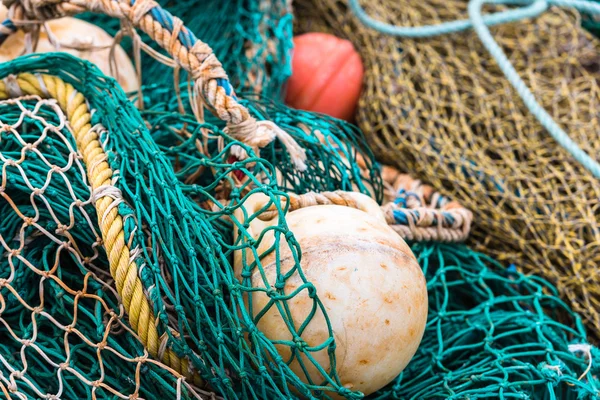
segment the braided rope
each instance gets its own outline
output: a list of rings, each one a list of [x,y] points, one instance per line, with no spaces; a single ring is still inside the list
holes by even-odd
[[[248,144],[255,149],[262,148],[281,135],[281,130],[265,121],[258,121],[249,113],[248,109],[239,103],[225,71],[210,46],[200,40],[188,29],[184,26],[182,21],[165,10],[152,0],[2,0],[9,9],[8,19],[4,21],[0,27],[0,45],[11,34],[21,27],[61,17],[74,15],[88,11],[105,14],[119,19],[140,29],[164,49],[184,69],[189,73],[194,82],[194,89],[191,101],[193,110],[200,110],[203,105],[219,118],[227,123],[227,133],[233,138]],[[284,135],[283,144],[289,151],[294,164],[300,171],[305,170],[306,155],[294,139]],[[265,129],[272,134],[264,134]],[[197,116],[203,115],[198,111]]]
[[[451,201],[437,192],[431,187],[400,172],[393,168],[385,166],[382,172],[383,178],[387,185],[387,191],[386,196],[389,201],[381,207],[389,226],[405,240],[416,241],[463,242],[468,237],[473,216],[470,210],[463,207],[456,201]],[[340,191],[313,193],[298,194],[289,193],[289,212],[307,207],[323,205],[338,205],[360,209],[360,206],[350,192]],[[264,220],[268,220],[277,216],[278,212],[274,204],[258,217]]]
[[[91,113],[84,97],[73,86],[54,76],[23,73],[16,76],[12,75],[0,81],[0,100],[31,95],[55,99],[67,117],[78,148],[85,164],[94,199],[103,241],[109,261],[110,272],[115,281],[117,291],[121,298],[130,323],[144,346],[152,357],[160,359],[177,373],[191,379],[195,383],[200,384],[199,376],[193,373],[188,359],[178,357],[172,349],[164,348],[165,334],[161,341],[156,325],[156,319],[151,306],[143,290],[134,254],[127,244],[123,227],[123,220],[116,207],[122,200],[120,192],[112,183],[114,173],[106,160],[107,155],[101,145],[97,131],[91,125]]]

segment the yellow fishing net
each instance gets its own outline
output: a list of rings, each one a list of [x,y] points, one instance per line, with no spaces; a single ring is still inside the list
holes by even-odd
[[[357,120],[378,157],[433,184],[460,201],[475,213],[473,241],[478,248],[506,263],[514,263],[526,271],[542,274],[556,284],[564,297],[583,315],[593,334],[600,335],[600,234],[597,221],[600,193],[600,182],[559,146],[530,113],[473,31],[422,39],[398,38],[379,33],[362,25],[351,11],[346,0],[302,1],[296,3],[300,31],[324,30],[350,39],[362,55],[366,70],[363,91],[358,109]],[[597,80],[600,75],[600,42],[580,27],[582,17],[574,10],[551,8],[538,18],[492,27],[492,34],[535,97],[565,131],[592,157],[600,152],[598,108],[600,94]],[[360,2],[367,14],[378,20],[400,26],[419,26],[467,18],[468,2],[461,0],[379,0]],[[498,7],[486,7],[485,12],[498,11]]]

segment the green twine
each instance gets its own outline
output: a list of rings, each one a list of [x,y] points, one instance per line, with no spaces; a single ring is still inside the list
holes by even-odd
[[[414,243],[411,247],[424,271],[428,283],[429,303],[428,323],[421,345],[412,361],[397,379],[371,398],[379,400],[388,399],[492,399],[526,398],[541,399],[592,399],[600,396],[600,384],[597,380],[599,351],[588,344],[582,321],[558,296],[556,288],[541,278],[518,273],[514,267],[506,269],[496,261],[463,245]],[[580,380],[588,365],[587,355],[569,346],[573,342],[590,351],[593,358],[592,369]]]
[[[323,382],[302,383],[268,340],[256,328],[257,313],[249,313],[242,296],[256,290],[233,277],[231,261],[234,250],[256,248],[257,243],[243,238],[233,243],[233,225],[243,233],[245,225],[235,220],[226,222],[247,197],[246,189],[267,194],[281,215],[284,211],[278,199],[288,191],[358,189],[381,199],[381,184],[376,165],[359,131],[346,123],[257,99],[244,102],[259,119],[273,119],[309,150],[309,171],[294,176],[278,142],[244,161],[228,163],[228,148],[235,143],[222,132],[215,120],[200,124],[190,116],[177,114],[166,81],[144,89],[150,106],[140,115],[121,93],[114,80],[102,76],[94,66],[63,54],[25,57],[0,66],[0,76],[23,71],[42,71],[57,75],[77,86],[96,110],[93,123],[101,122],[109,131],[100,138],[108,149],[110,166],[119,171],[118,184],[127,202],[118,208],[126,218],[126,235],[142,250],[140,264],[143,283],[154,303],[162,332],[169,326],[176,327],[178,336],[169,333],[168,344],[180,355],[188,356],[212,389],[228,398],[260,399],[308,397],[325,398],[334,393],[356,399],[361,395],[343,390],[334,370],[323,373]],[[579,381],[588,364],[585,353],[569,350],[569,344],[587,345],[584,330],[578,316],[559,300],[555,288],[537,277],[521,275],[464,246],[417,243],[411,245],[428,280],[430,312],[424,340],[413,360],[398,378],[372,398],[561,398],[595,398],[598,394],[597,349],[590,347],[593,369]],[[162,369],[145,363],[142,373],[142,396],[175,398],[176,380]],[[33,229],[25,231],[30,243],[24,256],[31,264],[50,270],[59,245]],[[134,365],[108,353],[104,363],[107,382],[127,393],[133,392]],[[94,243],[95,238],[80,212],[71,231],[82,249],[97,257],[97,278],[106,278],[106,255]],[[25,377],[43,391],[58,391],[56,371],[39,355],[27,352],[30,371]],[[100,338],[106,315],[96,302],[80,302],[77,307],[81,320],[78,325],[88,338]],[[75,308],[72,297],[48,280],[46,304],[49,314],[68,324]],[[72,338],[76,355],[70,363],[92,381],[100,375],[94,349]],[[18,352],[21,346],[6,334],[5,325],[0,325],[0,336],[10,338],[0,344],[0,376],[8,376],[11,368],[23,369]],[[9,185],[5,192],[16,198],[21,213],[31,215],[30,191],[17,170],[5,168]],[[91,267],[66,254],[60,260],[58,274],[68,286],[81,287],[82,276]],[[201,207],[202,202],[214,200],[220,184],[231,184],[234,170],[248,178],[247,184],[230,192],[232,201],[216,211]],[[32,333],[31,313],[12,298],[13,306],[0,315],[25,338]],[[62,220],[70,220],[71,193],[57,178],[46,193]],[[65,357],[62,342],[55,340],[64,333],[47,321],[37,337],[45,352],[60,360]],[[28,304],[35,304],[38,287],[28,284],[37,276],[23,263],[15,264],[19,274],[13,282]],[[8,217],[0,223],[0,235],[13,244],[22,223],[5,201],[0,199],[0,212]],[[0,133],[0,167],[20,156],[24,145],[7,132]],[[139,343],[127,331],[109,336],[111,346],[131,358],[142,353]],[[69,150],[50,134],[40,152],[55,163],[68,163]],[[64,398],[90,398],[92,389],[73,376],[63,377]],[[29,151],[24,174],[40,185],[48,169]],[[277,227],[276,243],[284,242],[296,249],[296,272],[300,250],[284,224]],[[66,176],[80,199],[89,198],[89,190],[80,174]],[[119,302],[97,279],[91,288],[116,311]],[[31,119],[20,134],[33,140],[38,139],[41,126]],[[1,106],[0,119],[7,124],[21,113],[13,106]],[[207,152],[200,152],[196,146],[205,129],[212,133]],[[284,312],[286,297],[275,289],[270,303]],[[42,212],[39,219],[47,231],[57,229],[49,212]],[[310,350],[289,342],[282,343],[298,355],[303,350],[310,360]],[[16,385],[31,398],[39,397],[19,378]],[[359,155],[367,161],[367,176],[356,166]],[[7,278],[6,256],[0,259],[0,278]],[[331,332],[328,339],[314,350],[334,348]],[[95,225],[94,209],[88,205],[85,211]],[[12,301],[5,288],[0,288],[2,298]],[[110,393],[95,392],[100,397],[111,398]],[[277,170],[287,178],[277,182]],[[245,269],[262,269],[258,262]],[[322,144],[316,131],[327,138]],[[322,307],[317,295],[314,307]],[[307,281],[302,290],[311,289]],[[47,119],[56,118],[46,111]]]

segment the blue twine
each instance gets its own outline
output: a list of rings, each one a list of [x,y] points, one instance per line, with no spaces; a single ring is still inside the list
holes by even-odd
[[[401,225],[410,226],[410,222],[416,223],[419,221],[421,214],[418,210],[402,208],[391,211],[395,222],[395,223]],[[447,225],[452,225],[455,220],[451,213],[445,212],[441,212],[439,216],[441,217],[443,222]],[[439,224],[438,215],[434,213],[431,223],[432,226],[435,226]]]
[[[517,21],[527,18],[533,18],[544,12],[551,5],[567,8],[573,8],[591,14],[600,14],[600,4],[591,2],[587,0],[470,0],[468,7],[469,20],[452,21],[439,24],[415,27],[402,27],[389,24],[373,19],[362,9],[357,0],[349,0],[350,8],[360,21],[370,28],[388,35],[415,38],[423,38],[453,33],[473,28],[485,47],[496,62],[507,79],[515,89],[530,112],[550,134],[558,144],[571,154],[573,158],[596,177],[600,179],[600,164],[579,147],[558,124],[554,121],[550,115],[537,101],[532,93],[523,81],[489,31],[488,26]],[[481,10],[484,3],[511,5],[526,5],[524,7],[483,16]]]

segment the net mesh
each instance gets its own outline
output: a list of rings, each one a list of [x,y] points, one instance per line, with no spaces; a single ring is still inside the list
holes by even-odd
[[[298,260],[301,250],[283,222],[272,230],[278,244],[266,250],[244,231],[262,212],[235,218],[251,193],[262,192],[271,200],[264,206],[283,216],[286,192],[359,190],[381,201],[384,187],[378,168],[359,130],[346,123],[247,95],[244,103],[258,119],[274,120],[307,150],[307,170],[301,173],[292,168],[288,153],[278,140],[260,150],[260,158],[247,146],[228,137],[221,122],[211,119],[201,124],[191,114],[182,115],[168,75],[144,86],[145,108],[138,113],[112,79],[105,77],[92,65],[62,54],[24,57],[0,66],[0,165],[2,169],[0,208],[7,217],[0,225],[0,336],[9,338],[0,344],[0,388],[8,398],[132,398],[191,398],[217,396],[260,399],[309,397],[328,398],[337,393],[348,398],[361,397],[344,389],[336,374],[333,335],[329,330],[322,343],[308,348],[300,339],[274,343],[256,328],[261,310],[248,310],[244,298],[263,292],[283,314],[290,298],[280,291],[286,280],[301,273]],[[405,372],[373,398],[507,397],[592,398],[597,394],[597,351],[587,344],[580,318],[558,299],[555,287],[538,278],[525,276],[458,244],[412,243],[412,247],[427,277],[430,309],[423,345]],[[123,236],[146,297],[156,318],[157,336],[153,342],[132,320],[130,298],[108,270],[114,254],[108,250],[109,240],[101,239],[103,223],[115,210],[122,216]],[[256,261],[279,246],[288,247],[295,256],[290,274],[278,274],[272,289],[252,287],[234,275],[233,254],[249,250]],[[310,381],[302,374],[295,374],[274,346],[284,346],[308,368],[321,369],[320,381]],[[316,314],[327,316],[310,281],[295,296],[307,296],[316,311],[304,321],[309,325]],[[422,200],[416,193],[402,189],[392,195],[396,206]],[[238,145],[251,155],[245,160],[230,160],[230,150]],[[98,188],[96,172],[105,162],[112,172]],[[259,261],[243,265],[247,270],[265,270]],[[106,156],[84,145],[96,141]],[[327,362],[321,365],[313,360],[317,354],[326,354]],[[290,325],[289,330],[300,338],[303,327]],[[90,154],[101,154],[97,162],[89,163]],[[224,60],[235,59],[240,53],[225,54]],[[112,207],[97,211],[107,201]],[[93,110],[87,122],[84,110]]]
[[[474,33],[470,31],[427,39],[401,39],[382,35],[361,25],[342,0],[329,0],[324,2],[300,1],[297,5],[300,30],[327,30],[350,39],[362,54],[366,68],[365,87],[361,97],[357,119],[377,157],[408,171],[440,188],[474,212],[473,242],[477,248],[503,262],[514,263],[525,271],[539,273],[557,285],[563,298],[581,314],[595,337],[600,336],[600,297],[599,284],[600,238],[597,223],[597,201],[600,190],[599,182],[554,141],[529,112]],[[600,143],[595,137],[599,127],[595,109],[598,102],[599,42],[580,27],[581,17],[577,12],[567,9],[551,8],[539,18],[490,28],[493,35],[539,102],[588,154],[598,154]],[[368,14],[377,19],[400,26],[418,26],[467,18],[467,1],[424,1],[393,1],[361,2]]]
[[[50,290],[28,290],[30,297],[17,302],[23,306],[11,312],[26,333],[15,334],[17,343],[34,339],[35,318],[27,323],[23,315],[40,306],[35,297],[43,295],[46,301],[38,311],[49,318],[61,318],[56,328],[67,332],[61,360],[50,365],[50,373],[59,375],[71,347],[75,343],[88,358],[102,347],[100,354],[111,350],[93,341],[77,340],[114,334],[111,327],[122,320],[107,315],[123,316],[121,305],[135,300],[128,299],[126,287],[110,279],[103,247],[108,246],[108,235],[102,243],[95,222],[102,224],[116,210],[122,218],[124,241],[155,316],[159,344],[143,338],[151,356],[163,361],[170,348],[183,360],[189,360],[189,370],[197,371],[211,389],[230,398],[284,398],[319,391],[349,393],[341,386],[335,370],[334,344],[331,327],[323,342],[308,346],[301,340],[303,330],[316,313],[327,321],[326,313],[312,285],[301,275],[298,244],[282,222],[274,230],[275,246],[263,250],[244,228],[261,214],[250,214],[240,221],[232,214],[243,205],[247,196],[258,191],[270,196],[265,209],[273,205],[282,216],[284,192],[277,188],[276,169],[265,160],[255,157],[251,149],[234,141],[213,125],[148,110],[150,130],[117,87],[115,81],[107,79],[94,66],[65,55],[25,58],[0,66],[0,76],[23,71],[48,72],[50,75],[20,75],[3,81],[4,98],[17,84],[26,95],[57,97],[59,105],[70,112],[67,125],[55,102],[43,109],[44,116],[54,110],[55,115],[46,119],[30,111],[44,102],[28,102],[22,109],[13,107],[2,120],[9,127],[2,132],[3,202],[10,216],[7,232],[1,232],[9,268],[4,268],[2,299],[23,290],[35,272],[44,285],[83,287],[82,274],[96,291],[117,286],[119,302],[113,289],[103,296],[110,298],[103,303],[95,298],[89,300],[73,288],[71,303],[59,296],[48,297]],[[285,319],[284,306],[296,296],[307,296],[315,307],[300,327],[288,320],[291,338],[277,345],[287,347],[303,366],[323,372],[318,381],[301,382],[270,341],[256,327],[263,312],[277,306]],[[278,247],[289,247],[295,259],[293,268],[285,273],[277,272],[277,283],[300,277],[305,283],[295,295],[283,294],[283,288],[265,280],[265,289],[253,288],[233,275],[233,252],[250,251],[258,261]],[[325,187],[342,187],[351,181],[348,161],[341,156],[339,148],[328,152],[323,144],[319,153],[339,160],[326,167],[336,171]],[[81,144],[93,133],[107,156],[85,166],[81,162]],[[265,310],[248,310],[243,302],[257,290],[272,298]],[[107,163],[113,171],[107,177],[109,183],[94,188],[94,182],[86,181],[85,170],[91,180],[94,171]],[[228,162],[229,148],[234,145],[245,147],[252,157],[232,164]],[[14,370],[2,375],[8,382],[15,378],[36,381],[43,378],[13,366]],[[342,122],[328,126],[327,138],[345,132],[352,139],[352,130],[344,131]],[[76,118],[89,103],[91,118],[86,129]],[[328,353],[328,365],[321,367],[310,353]],[[78,326],[70,315],[90,314],[81,317],[81,336],[72,333]],[[249,271],[265,271],[259,261],[242,265]],[[274,161],[285,162],[275,147],[267,149]],[[55,75],[73,85],[79,94],[49,77]],[[108,196],[112,204],[101,213],[91,205],[99,206]],[[169,142],[169,151],[164,154],[154,142]],[[310,143],[311,133],[301,129],[295,133]],[[171,163],[178,164],[179,178],[190,181],[188,185],[178,179]],[[223,200],[222,187],[229,188],[228,201]],[[185,375],[188,361],[182,361],[180,372]],[[97,366],[89,374],[108,373]],[[318,148],[321,139],[316,139],[308,147]],[[83,94],[87,102],[72,105]],[[241,232],[238,240],[232,240],[235,229]],[[194,169],[194,180],[185,172]],[[43,361],[48,350],[39,350]],[[207,151],[198,151],[200,141]],[[15,267],[12,254],[20,261]],[[34,239],[42,243],[28,246]]]
[[[4,220],[0,228],[2,255],[0,259],[0,325],[3,339],[0,345],[0,386],[7,398],[125,398],[134,393],[147,398],[159,395],[171,398],[178,392],[182,394],[181,384],[168,367],[159,362],[147,359],[148,354],[135,334],[125,321],[124,309],[111,277],[105,267],[109,263],[104,251],[85,167],[76,151],[76,145],[65,116],[55,101],[31,97],[1,101],[0,106],[0,161],[2,169],[0,212]]]
[[[260,157],[274,167],[275,183],[280,190],[300,194],[312,191],[320,192],[337,190],[356,191],[369,195],[381,203],[383,199],[383,183],[379,168],[363,135],[356,127],[346,122],[326,116],[289,108],[279,103],[245,93],[241,101],[258,119],[272,121],[285,130],[307,151],[307,170],[300,172],[294,168],[288,152],[277,141],[261,149]],[[175,167],[179,180],[188,184],[215,179],[214,174],[206,170],[201,161],[209,154],[215,154],[217,141],[212,141],[209,145],[203,138],[203,129],[223,125],[219,121],[209,118],[213,123],[200,124],[192,115],[178,113],[170,97],[172,93],[164,94],[164,101],[158,101],[163,90],[145,89],[146,103],[153,104],[151,108],[140,112],[150,128],[150,133],[156,143]],[[238,183],[244,178],[240,177],[235,181]],[[199,146],[198,141],[204,142]]]
[[[258,243],[232,237],[233,223],[240,229],[261,213],[239,222],[230,211],[243,205],[242,190],[231,192],[231,202],[218,211],[202,206],[216,197],[218,183],[228,180],[234,168],[250,177],[257,187],[282,211],[274,170],[265,160],[252,157],[235,165],[226,163],[225,148],[210,155],[186,144],[204,127],[210,136],[209,146],[221,138],[230,145],[234,143],[213,126],[155,111],[154,120],[145,125],[111,80],[101,77],[93,66],[64,55],[23,58],[0,67],[0,74],[43,71],[69,81],[85,95],[92,110],[102,100],[102,108],[95,109],[92,120],[114,172],[113,182],[120,187],[124,201],[118,205],[130,247],[139,249],[139,274],[158,316],[157,325],[166,346],[187,359],[216,393],[232,398],[290,398],[302,393],[328,397],[335,388],[348,397],[357,396],[336,387],[335,369],[323,375],[326,382],[301,383],[279,356],[272,343],[258,331],[243,302],[243,293],[253,289],[235,279],[230,256],[242,247],[258,252]],[[90,185],[74,131],[55,101],[23,98],[1,101],[2,207],[10,217],[2,225],[3,256],[0,326],[9,333],[2,345],[0,376],[4,391],[15,399],[47,396],[83,398],[94,392],[99,398],[164,395],[184,398],[203,395],[203,391],[162,362],[160,354],[150,358],[123,312],[123,300],[107,270],[107,259],[94,206],[99,200]],[[595,368],[588,370],[597,352],[587,344],[580,318],[556,297],[556,289],[541,279],[503,270],[499,264],[465,246],[415,243],[412,247],[428,279],[430,310],[424,342],[415,358],[397,380],[374,397],[433,398],[482,394],[487,398],[512,393],[571,397],[596,394]],[[199,165],[212,170],[209,182],[184,183]],[[326,341],[320,349],[297,346],[297,342],[282,343],[299,352],[331,351],[332,342]],[[277,227],[278,239],[293,248],[295,242],[283,225]],[[40,77],[18,77],[23,88]],[[181,139],[182,123],[191,134],[190,139]],[[275,293],[270,293],[274,304],[287,302]],[[86,78],[85,85],[75,77],[78,70]],[[318,292],[312,300],[318,305]]]
[[[463,245],[415,243],[411,246],[426,276],[429,299],[429,316],[424,338],[413,360],[393,383],[370,397],[374,399],[455,399],[476,398],[593,399],[599,395],[599,383],[596,379],[600,354],[597,349],[586,344],[585,330],[580,320],[558,296],[557,289],[539,277],[521,275],[514,266],[506,269],[496,261]]]

